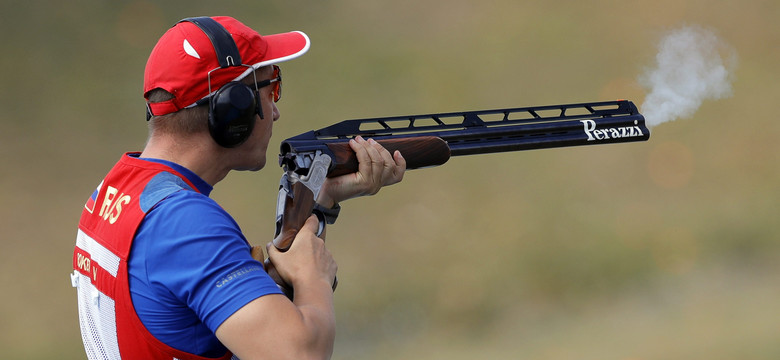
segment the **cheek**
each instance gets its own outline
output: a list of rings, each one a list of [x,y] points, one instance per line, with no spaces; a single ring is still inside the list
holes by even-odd
[[[258,120],[255,126],[257,130],[259,130],[261,137],[265,138],[266,137],[270,137],[270,133],[272,129],[273,121],[267,116],[263,119],[258,119]]]
[[[273,120],[278,117],[278,110],[274,102],[267,102],[263,104],[263,108],[264,118]]]
[[[266,148],[270,139],[272,131],[272,126],[273,122],[268,119],[267,115],[264,119],[260,119],[258,115],[251,137],[256,145],[255,146]]]

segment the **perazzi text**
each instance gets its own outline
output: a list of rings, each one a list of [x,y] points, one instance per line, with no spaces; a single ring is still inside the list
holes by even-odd
[[[620,138],[645,136],[639,126],[618,127],[596,130],[596,122],[592,120],[579,120],[583,125],[583,129],[588,137],[588,141],[613,139]],[[637,124],[636,120],[634,123]]]

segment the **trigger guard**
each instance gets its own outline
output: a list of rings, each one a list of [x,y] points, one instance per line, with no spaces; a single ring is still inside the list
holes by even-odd
[[[316,210],[313,210],[313,214],[317,217],[318,221],[318,229],[315,236],[319,237],[323,234],[325,229],[326,223],[325,215],[320,211]]]

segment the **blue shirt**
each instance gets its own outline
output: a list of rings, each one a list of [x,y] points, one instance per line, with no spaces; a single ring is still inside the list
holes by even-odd
[[[264,270],[261,263],[251,257],[249,245],[235,220],[213,200],[208,197],[212,187],[188,169],[171,162],[154,159],[143,159],[168,165],[183,175],[195,185],[200,193],[190,190],[188,185],[175,175],[163,172],[148,184],[140,201],[142,206],[152,207],[137,230],[128,261],[128,276],[132,300],[137,314],[150,333],[169,346],[190,353],[212,357],[223,355],[227,350],[217,339],[214,332],[232,314],[252,300],[268,294],[281,294],[280,290]],[[157,202],[162,195],[164,200]]]

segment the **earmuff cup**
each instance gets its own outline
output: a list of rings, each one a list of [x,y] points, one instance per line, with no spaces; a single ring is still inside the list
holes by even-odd
[[[233,81],[223,86],[209,98],[209,131],[215,142],[221,146],[231,148],[239,145],[248,139],[254,127],[256,114],[263,116],[259,100],[254,90],[245,84],[237,81]],[[180,20],[195,24],[208,36],[214,48],[221,69],[236,66],[252,67],[243,64],[239,50],[232,36],[221,24],[209,17],[196,17]],[[209,91],[211,91],[211,82],[209,74]]]
[[[215,92],[210,99],[209,124],[209,130],[216,143],[221,146],[229,148],[237,146],[247,140],[255,125],[255,115],[261,113],[257,96],[254,90],[242,82],[235,81],[225,85]]]

